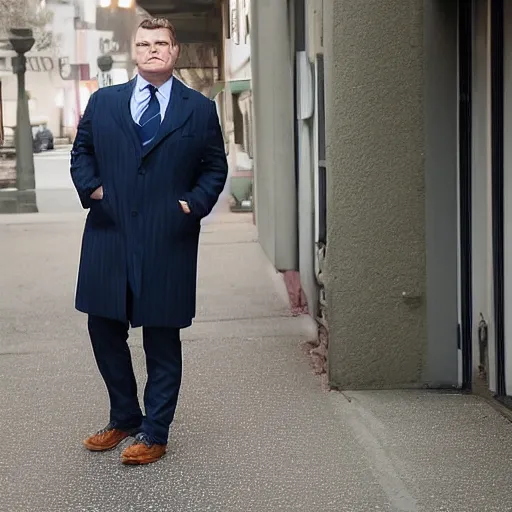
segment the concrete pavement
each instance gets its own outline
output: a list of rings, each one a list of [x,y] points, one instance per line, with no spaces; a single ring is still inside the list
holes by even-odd
[[[184,332],[184,384],[166,458],[148,467],[122,467],[119,462],[120,448],[104,454],[86,452],[80,445],[84,437],[107,422],[107,397],[89,347],[84,316],[73,310],[73,295],[84,212],[57,213],[67,208],[56,201],[53,213],[19,216],[0,216],[0,430],[3,434],[0,455],[0,512],[29,512],[231,511],[357,512],[380,511],[506,512],[512,510],[512,425],[481,399],[456,393],[408,392],[327,392],[311,370],[302,345],[316,333],[308,317],[290,317],[283,281],[271,268],[256,241],[257,234],[248,215],[231,215],[222,208],[204,223],[201,248],[197,323]],[[134,331],[130,342],[141,393],[144,382],[144,360],[139,330]]]
[[[39,213],[81,213],[81,206],[77,201],[70,174],[69,169],[70,154],[71,146],[61,146],[52,151],[44,152],[34,155],[36,185],[37,193],[37,202]]]

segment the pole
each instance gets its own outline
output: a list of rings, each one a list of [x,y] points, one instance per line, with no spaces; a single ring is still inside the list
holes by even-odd
[[[97,63],[99,70],[97,79],[99,88],[105,87],[113,85],[112,77],[111,72],[113,65],[113,59],[111,55],[104,55],[97,58]]]
[[[33,139],[30,121],[27,94],[25,87],[26,59],[25,55],[33,46],[35,41],[31,29],[12,28],[9,40],[17,56],[13,58],[13,71],[17,75],[18,87],[17,116],[17,122],[15,135],[16,155],[16,180],[17,190],[15,194],[15,208],[18,213],[38,212],[35,188],[35,174],[33,152]]]
[[[33,140],[30,122],[27,93],[25,87],[26,58],[23,54],[19,54],[13,59],[14,71],[17,75],[18,85],[17,118],[15,141],[16,143],[16,176],[17,190],[35,190],[35,174],[33,154]]]

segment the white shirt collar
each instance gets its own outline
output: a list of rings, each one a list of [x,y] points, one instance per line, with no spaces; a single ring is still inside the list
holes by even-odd
[[[171,92],[173,80],[174,76],[170,76],[172,77],[166,82],[159,87],[158,88],[158,92],[164,99],[169,99]],[[137,76],[136,88],[138,92],[142,92],[150,83],[146,80],[139,74]]]

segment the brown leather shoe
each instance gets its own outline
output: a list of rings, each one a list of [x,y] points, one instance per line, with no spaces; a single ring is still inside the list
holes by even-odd
[[[104,451],[112,449],[119,445],[126,438],[133,434],[129,431],[125,431],[114,428],[110,422],[106,427],[83,441],[84,446],[91,451]]]
[[[123,464],[134,465],[146,464],[155,462],[161,458],[166,453],[167,445],[163,444],[156,444],[151,441],[145,433],[138,433],[133,444],[125,449],[122,453],[121,460]]]

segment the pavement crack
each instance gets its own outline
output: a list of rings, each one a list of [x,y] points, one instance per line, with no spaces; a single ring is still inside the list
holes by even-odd
[[[30,352],[0,352],[0,357],[5,356],[15,356],[32,355],[37,353],[39,352],[32,352],[28,351]]]
[[[201,241],[201,246],[218,246],[239,245],[246,245],[258,243],[258,240],[254,239],[256,240],[242,241],[238,241],[216,242],[207,242]]]
[[[267,315],[256,316],[238,317],[228,317],[217,319],[203,319],[195,320],[193,324],[201,324],[211,323],[230,322],[247,321],[260,320],[264,320],[286,318],[300,318],[297,316],[295,316],[290,313],[289,314]]]

